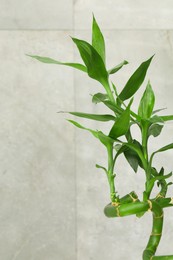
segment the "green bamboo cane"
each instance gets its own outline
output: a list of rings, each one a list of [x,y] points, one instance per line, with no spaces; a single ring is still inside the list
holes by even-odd
[[[152,211],[153,215],[153,223],[152,232],[149,239],[147,246],[143,253],[143,260],[160,259],[173,259],[173,255],[171,256],[155,256],[155,253],[159,244],[162,235],[163,221],[164,214],[162,208],[165,207],[169,206],[171,201],[171,198],[164,198],[160,199],[160,201],[162,205],[162,207],[161,207],[156,201],[156,199],[145,201],[147,202],[138,202],[138,200],[137,196],[133,196],[132,193],[130,193],[122,198],[121,200],[120,198],[120,203],[111,203],[106,206],[104,210],[105,215],[110,218],[115,217],[122,217],[130,215],[137,214],[143,212]]]

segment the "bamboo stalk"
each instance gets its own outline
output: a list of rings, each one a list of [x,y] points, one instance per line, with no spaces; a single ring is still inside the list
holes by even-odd
[[[162,208],[170,206],[171,198],[159,198],[158,202],[155,201],[157,200],[148,200],[145,202],[140,202],[138,199],[137,195],[133,192],[131,192],[120,199],[120,202],[115,204],[116,203],[111,203],[107,205],[104,209],[104,212],[106,216],[110,218],[115,217],[122,217],[139,213],[150,211],[152,211],[153,217],[153,222],[152,231],[147,245],[146,248],[143,253],[143,260],[155,260],[159,259],[162,260],[171,259],[173,260],[173,256],[155,256],[156,251],[160,241],[162,234],[163,223],[164,213]],[[161,205],[158,205],[160,201]]]
[[[156,251],[160,241],[162,234],[163,223],[163,219],[164,213],[163,215],[163,210],[159,205],[158,203],[153,201],[151,210],[153,214],[153,221],[152,232],[151,234],[147,245],[146,248],[143,253],[143,260],[151,260],[155,254]]]

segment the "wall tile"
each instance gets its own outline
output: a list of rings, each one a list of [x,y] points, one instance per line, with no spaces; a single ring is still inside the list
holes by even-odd
[[[0,17],[0,29],[31,29],[35,30],[40,29],[47,29],[51,30],[56,29],[54,30],[61,29],[59,30],[68,29],[73,29],[73,0],[66,0],[60,1],[52,0],[48,1],[44,0],[36,0],[38,1],[31,0],[27,0],[23,1],[17,0],[12,1],[8,0],[1,0]]]
[[[0,222],[0,259],[27,260],[35,259],[50,260],[60,259],[65,260],[75,260],[75,191],[75,171],[74,128],[69,126],[62,114],[57,114],[58,111],[74,109],[73,71],[67,68],[39,63],[26,56],[25,53],[42,55],[62,59],[73,60],[73,51],[71,42],[66,39],[66,32],[36,31],[0,31],[0,56],[3,61],[0,65],[1,76],[0,80],[1,96],[1,102],[0,106],[1,112],[1,127],[0,131],[1,139],[0,143],[1,147],[0,157],[1,165],[0,190],[0,203],[1,207]]]
[[[53,65],[42,64],[27,57],[25,53],[47,56],[64,61],[73,61],[73,45],[68,35],[74,35],[73,26],[77,38],[91,39],[90,31],[93,11],[104,33],[107,46],[107,67],[110,68],[125,59],[131,63],[111,77],[120,91],[130,76],[140,63],[156,53],[143,86],[138,92],[133,107],[136,111],[138,107],[138,102],[149,78],[156,94],[156,108],[167,107],[163,114],[172,114],[173,76],[172,72],[173,62],[173,4],[171,0],[160,1],[152,0],[148,3],[140,0],[109,1],[88,0],[40,1],[27,0],[23,2],[16,0],[12,2],[8,0],[1,0],[0,17],[0,30],[16,30],[14,31],[0,31],[0,54],[1,60],[0,67],[1,75],[0,79],[1,97],[0,107],[1,111],[0,122],[1,147],[0,158],[1,165],[0,194],[1,213],[0,218],[0,259],[21,260],[58,260],[87,260],[91,259],[108,260],[113,258],[127,260],[139,260],[146,244],[151,230],[151,215],[147,214],[141,219],[137,219],[133,216],[120,219],[107,219],[103,213],[104,206],[110,201],[108,183],[104,172],[95,168],[96,162],[106,167],[107,161],[105,150],[99,142],[89,133],[76,129],[65,121],[66,114],[57,114],[58,111],[82,111],[94,113],[108,113],[103,106],[91,104],[91,94],[103,91],[101,87],[97,82],[90,79],[82,72],[75,71],[75,77],[72,69]],[[116,187],[121,197],[134,189],[141,199],[144,185],[145,177],[141,169],[138,174],[134,174],[124,158],[120,156],[116,169]],[[158,250],[158,255],[172,254],[170,243],[173,238],[170,230],[173,226],[169,207],[165,213],[165,224],[162,240]],[[150,139],[150,152],[172,141],[173,124],[167,123],[160,137]],[[165,171],[169,173],[172,169],[172,150],[166,153],[158,155],[154,158],[154,163],[158,168],[165,164]],[[78,119],[74,119],[93,129],[101,129],[108,134],[111,124],[107,124]],[[134,128],[133,133],[136,138],[140,139],[140,133]],[[81,61],[75,49],[75,61]],[[167,194],[172,196],[172,186]],[[123,245],[128,245],[125,251]],[[35,31],[21,31],[25,29]]]
[[[161,1],[155,0],[151,0],[147,2],[140,0],[125,0],[121,1],[117,0],[109,0],[105,1],[95,0],[75,0],[75,29],[89,29],[92,13],[93,12],[98,20],[102,27],[106,29],[169,29],[173,28],[173,2],[170,0]]]

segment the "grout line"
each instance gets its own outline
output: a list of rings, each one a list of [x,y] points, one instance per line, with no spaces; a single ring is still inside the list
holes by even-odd
[[[77,215],[78,215],[77,208],[78,210],[77,201],[77,195],[78,197],[77,188],[77,148],[76,131],[76,127],[74,130],[74,168],[75,174],[74,172],[75,192],[75,254],[76,260],[78,259],[78,230]],[[76,111],[76,95],[75,78],[75,72],[73,69],[73,81],[74,99],[74,111]],[[74,36],[75,34],[75,0],[73,0],[73,8],[72,13],[73,11],[72,25],[73,29],[72,30]],[[74,44],[73,46],[73,60],[75,59]]]
[[[102,29],[101,27],[102,31],[171,31],[173,30],[173,26],[172,28],[162,28],[164,29],[160,28],[106,28],[102,27]],[[75,31],[91,31],[91,28],[75,28]]]
[[[0,29],[0,31],[68,31],[66,32],[71,31],[73,31],[73,28],[68,28],[70,29],[66,28],[65,29],[63,28],[59,28],[55,29],[49,28],[51,29],[43,29],[45,28],[41,29],[37,28],[39,29],[31,29],[25,28],[13,29],[7,28],[5,29]]]
[[[74,31],[72,32],[79,31],[85,31],[83,32],[91,31],[91,28],[85,29],[87,28],[76,28],[73,26],[73,28],[68,28],[70,29],[65,28],[51,29],[30,29],[26,28],[18,29],[12,29],[8,28],[4,29],[0,29],[0,32],[7,31],[39,31],[50,31],[48,32],[55,31],[55,32],[62,31]],[[165,29],[157,28],[152,28],[154,29],[148,28],[103,28],[102,26],[102,31],[106,31],[110,32],[115,31],[173,31],[173,28],[163,28]],[[73,23],[74,25],[74,17],[73,19]]]

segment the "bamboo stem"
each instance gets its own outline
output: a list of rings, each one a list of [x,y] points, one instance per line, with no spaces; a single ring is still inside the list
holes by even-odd
[[[158,199],[159,201],[154,200],[150,200],[143,202],[139,202],[137,195],[133,192],[132,192],[121,198],[119,203],[111,203],[106,206],[104,210],[105,215],[110,218],[115,217],[121,217],[144,212],[148,211],[152,211],[153,215],[153,221],[152,232],[149,239],[147,246],[143,253],[143,260],[164,260],[168,259],[169,260],[173,260],[173,256],[155,256],[156,251],[158,246],[159,245],[162,234],[163,223],[163,219],[164,215],[162,207],[170,206],[169,205],[171,198],[160,198]],[[159,206],[160,199],[162,201],[164,200],[163,206]]]
[[[161,207],[160,207],[158,203],[154,202],[152,202],[152,209],[151,209],[153,213],[153,221],[152,232],[151,234],[147,245],[146,248],[143,253],[143,260],[149,260],[153,259],[153,255],[154,256],[160,241],[162,235],[163,221],[163,211]]]

